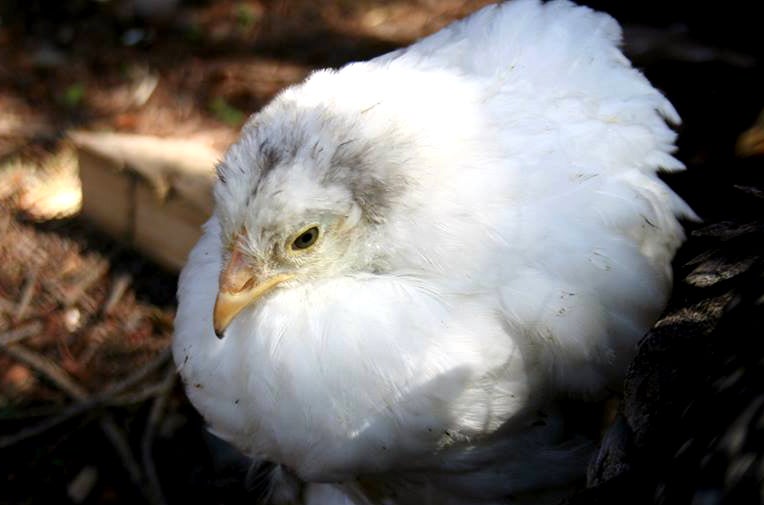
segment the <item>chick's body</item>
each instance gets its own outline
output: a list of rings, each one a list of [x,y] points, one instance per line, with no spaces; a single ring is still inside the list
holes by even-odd
[[[354,502],[432,503],[501,503],[507,496],[562,485],[581,475],[588,453],[585,445],[567,437],[552,405],[558,395],[595,396],[621,379],[636,342],[658,316],[670,293],[672,256],[684,237],[676,217],[693,213],[656,175],[657,169],[676,170],[683,166],[671,156],[675,135],[663,118],[679,121],[673,108],[619,52],[620,28],[610,17],[561,1],[518,0],[485,9],[405,49],[334,71],[321,71],[283,93],[251,119],[222,162],[215,191],[217,208],[181,277],[174,353],[191,399],[215,432],[252,456],[282,465],[304,482],[329,482]],[[213,312],[222,278],[235,260],[257,272],[257,279],[286,279],[234,316],[221,340],[214,337]],[[295,236],[313,228],[317,235],[306,251],[294,249]],[[302,496],[322,504],[326,490],[315,486]]]

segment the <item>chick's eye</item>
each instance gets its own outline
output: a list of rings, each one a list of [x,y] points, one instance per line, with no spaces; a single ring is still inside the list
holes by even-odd
[[[318,238],[319,234],[318,227],[314,226],[306,230],[297,237],[293,241],[291,246],[293,250],[301,250],[306,249],[314,244]]]

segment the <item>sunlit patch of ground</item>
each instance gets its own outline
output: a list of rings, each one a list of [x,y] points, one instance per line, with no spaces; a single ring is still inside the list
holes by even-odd
[[[82,198],[81,186],[77,171],[77,159],[74,147],[65,144],[56,152],[42,160],[25,159],[20,155],[0,164],[0,200],[12,201],[15,209],[22,212],[30,218],[37,221],[44,221],[71,217],[77,214],[81,208]]]

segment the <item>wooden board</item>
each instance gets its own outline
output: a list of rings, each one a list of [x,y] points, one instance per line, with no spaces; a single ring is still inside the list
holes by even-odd
[[[184,140],[168,139],[124,134],[76,132],[70,135],[76,144],[83,195],[83,215],[113,237],[135,248],[171,270],[178,271],[183,265],[190,250],[201,234],[201,225],[207,220],[213,209],[212,189],[215,163],[222,157],[221,153],[205,145]]]

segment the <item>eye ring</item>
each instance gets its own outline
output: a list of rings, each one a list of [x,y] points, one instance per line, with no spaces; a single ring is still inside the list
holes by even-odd
[[[319,227],[314,225],[306,229],[297,235],[297,237],[291,242],[291,249],[295,251],[305,250],[313,246],[319,238]]]

